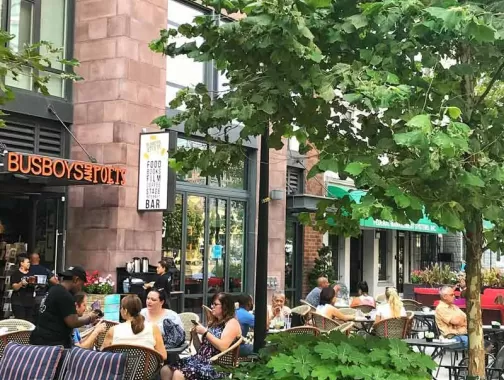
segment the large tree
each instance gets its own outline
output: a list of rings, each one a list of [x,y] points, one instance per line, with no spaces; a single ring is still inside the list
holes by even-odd
[[[502,1],[412,0],[203,0],[204,4],[214,9],[216,14],[197,17],[192,24],[181,25],[177,30],[163,30],[159,39],[150,44],[152,49],[170,56],[185,55],[199,61],[213,61],[216,67],[226,73],[229,88],[223,93],[209,93],[203,84],[181,91],[170,104],[173,109],[185,104],[185,110],[172,118],[161,117],[156,120],[163,129],[184,122],[186,134],[200,134],[219,146],[215,151],[186,151],[178,153],[173,164],[178,170],[187,170],[195,165],[212,175],[241,157],[240,142],[271,128],[270,147],[281,148],[283,137],[296,136],[304,153],[315,147],[320,160],[308,175],[330,170],[353,179],[357,188],[368,190],[358,205],[348,197],[320,202],[318,212],[310,217],[319,228],[349,235],[359,234],[359,219],[369,217],[406,223],[417,222],[425,213],[435,222],[453,232],[463,232],[467,251],[468,315],[470,374],[485,377],[485,367],[480,303],[481,257],[485,247],[500,248],[504,228],[504,111],[501,99],[492,93],[502,83],[504,66],[504,6]],[[236,145],[218,144],[237,125],[242,129]],[[217,15],[237,13],[247,16],[224,24]],[[483,219],[491,221],[495,228],[483,233]]]

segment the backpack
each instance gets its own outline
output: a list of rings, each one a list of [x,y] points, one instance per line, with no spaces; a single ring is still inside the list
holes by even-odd
[[[185,332],[179,325],[175,323],[171,320],[166,317],[163,321],[163,328],[164,332],[163,337],[164,344],[166,349],[177,348],[181,346],[185,341]]]

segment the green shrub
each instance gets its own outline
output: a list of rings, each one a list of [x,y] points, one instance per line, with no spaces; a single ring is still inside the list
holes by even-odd
[[[302,380],[352,380],[356,379],[371,380],[426,380],[431,379],[430,371],[436,368],[436,364],[429,356],[411,351],[406,343],[399,340],[370,337],[353,336],[349,337],[338,332],[328,334],[317,337],[282,333],[268,336],[269,343],[267,347],[261,350],[258,361],[251,363],[241,363],[238,369],[233,369],[233,379],[262,380],[269,379]]]

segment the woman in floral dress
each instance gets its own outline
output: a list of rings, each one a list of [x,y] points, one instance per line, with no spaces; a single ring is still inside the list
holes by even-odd
[[[218,293],[213,296],[211,306],[212,314],[215,318],[207,328],[199,324],[195,327],[195,331],[202,336],[202,343],[196,355],[182,359],[173,365],[163,367],[161,371],[161,380],[209,380],[222,378],[223,374],[218,373],[210,362],[210,358],[217,354],[226,350],[241,336],[241,329],[238,321],[235,317],[235,307],[234,302],[231,296],[224,293]]]

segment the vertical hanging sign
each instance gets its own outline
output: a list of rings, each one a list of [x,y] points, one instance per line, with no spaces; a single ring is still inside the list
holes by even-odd
[[[138,211],[164,211],[168,209],[168,186],[169,166],[168,162],[169,138],[170,134],[165,132],[157,132],[153,133],[144,133],[140,134],[139,170],[138,191],[138,203],[137,207]]]

